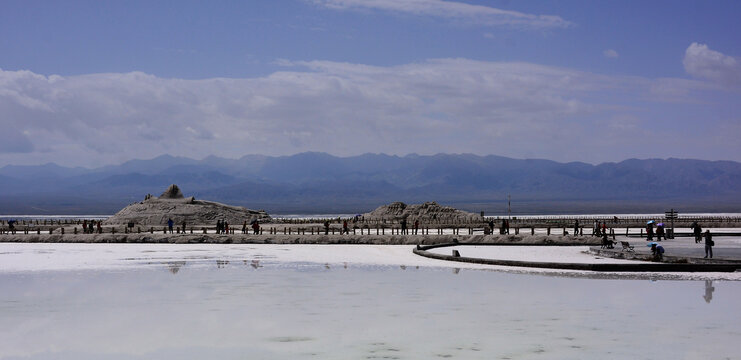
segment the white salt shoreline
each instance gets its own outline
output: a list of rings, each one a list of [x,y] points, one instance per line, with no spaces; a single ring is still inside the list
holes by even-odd
[[[0,274],[59,271],[125,271],[149,268],[165,268],[173,265],[203,268],[222,266],[244,266],[254,264],[265,267],[327,266],[331,267],[359,266],[390,266],[489,270],[514,273],[577,276],[588,276],[601,275],[617,278],[647,277],[669,279],[704,280],[708,279],[725,280],[741,280],[741,272],[731,273],[604,273],[570,270],[527,268],[464,263],[429,259],[411,253],[414,246],[406,245],[296,245],[274,244],[104,244],[0,243]],[[634,261],[598,257],[587,252],[588,246],[466,246],[459,249],[463,256],[526,261],[597,263],[629,263]],[[433,250],[442,254],[448,254],[452,251],[450,247]]]

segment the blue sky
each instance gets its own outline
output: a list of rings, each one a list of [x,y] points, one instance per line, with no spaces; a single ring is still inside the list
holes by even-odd
[[[372,153],[472,153],[596,163],[631,158],[672,157],[741,161],[741,49],[738,1],[532,1],[344,0],[218,1],[7,1],[0,2],[0,127],[0,165],[55,162],[66,165],[98,166],[167,153],[198,158],[213,155],[236,158],[246,154],[286,155],[304,151],[323,151],[338,155]]]

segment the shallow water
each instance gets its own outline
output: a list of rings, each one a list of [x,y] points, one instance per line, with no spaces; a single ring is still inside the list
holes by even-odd
[[[215,261],[193,267],[187,262],[116,270],[50,271],[0,273],[0,359],[260,359],[427,359],[434,358],[489,359],[659,358],[702,359],[737,358],[741,323],[736,301],[741,297],[741,282],[616,280],[516,274],[482,270],[409,266],[316,264],[309,262],[273,263],[267,261]]]

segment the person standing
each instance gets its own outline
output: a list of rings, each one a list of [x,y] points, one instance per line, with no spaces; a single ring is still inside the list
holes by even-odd
[[[576,221],[575,219],[574,230],[574,236],[578,236],[579,234],[579,223],[578,218]]]
[[[594,222],[592,236],[601,236],[600,231],[600,224],[596,219]]]
[[[349,234],[349,229],[347,220],[344,220],[343,223],[343,230],[342,230],[344,234]]]
[[[414,235],[417,235],[418,233],[419,225],[419,221],[417,220],[415,220],[414,225]]]
[[[647,237],[647,241],[652,241],[653,239],[653,224],[649,223],[646,227]]]
[[[713,253],[712,248],[714,245],[714,241],[712,240],[712,236],[709,230],[706,230],[704,234],[705,244],[705,257],[703,258],[708,258],[708,254],[711,259],[713,257]]]
[[[171,234],[173,234],[173,230],[174,222],[170,217],[167,222],[168,227],[170,235]]]

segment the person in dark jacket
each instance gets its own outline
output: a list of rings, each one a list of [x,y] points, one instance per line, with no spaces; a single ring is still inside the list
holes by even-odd
[[[651,247],[652,256],[654,261],[662,261],[663,259],[664,248],[660,245],[655,244],[654,242]]]
[[[708,254],[711,259],[713,257],[713,253],[712,248],[714,245],[714,241],[712,240],[712,236],[709,230],[706,230],[704,234],[705,244],[705,257],[703,258],[708,258]]]
[[[692,226],[693,232],[695,239],[695,243],[700,243],[702,240],[702,229],[700,225],[696,222],[693,222]]]
[[[173,232],[174,221],[170,218],[169,218],[167,222],[168,227],[169,231],[170,234],[174,233]]]
[[[663,224],[659,224],[657,227],[656,232],[657,241],[662,241],[662,236],[665,241],[666,239],[666,238]]]
[[[575,220],[574,229],[574,236],[578,236],[579,234],[579,221],[577,220]]]

